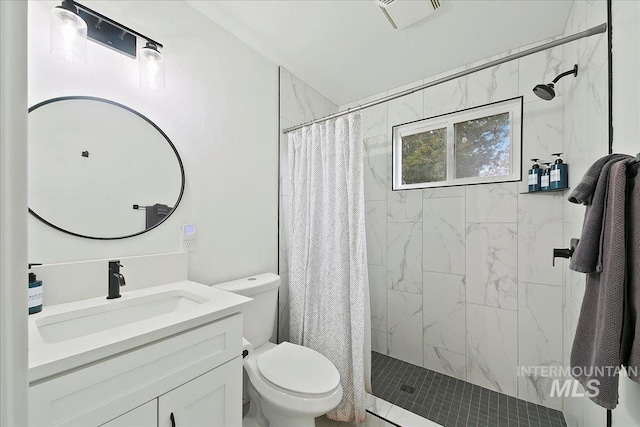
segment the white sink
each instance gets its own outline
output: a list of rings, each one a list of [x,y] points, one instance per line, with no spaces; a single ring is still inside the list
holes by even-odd
[[[105,304],[64,312],[59,314],[40,317],[36,322],[36,326],[45,343],[56,343],[115,328],[163,315],[180,310],[188,309],[208,301],[207,299],[187,291],[173,290],[154,294],[136,297],[130,299],[111,301]]]
[[[252,303],[252,299],[190,281],[183,281],[123,292],[120,299],[108,300],[104,296],[44,307],[42,312],[29,316],[29,379],[30,383],[71,370],[150,343],[167,338],[231,315],[238,314]]]

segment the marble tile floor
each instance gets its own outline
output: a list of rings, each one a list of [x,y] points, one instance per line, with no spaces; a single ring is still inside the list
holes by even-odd
[[[372,352],[372,383],[373,393],[376,397],[392,404],[394,408],[402,408],[444,427],[473,426],[504,427],[567,427],[562,412],[528,402],[500,393],[424,368],[401,361],[379,353]],[[409,422],[402,423],[395,421],[399,425],[410,427],[414,425]]]

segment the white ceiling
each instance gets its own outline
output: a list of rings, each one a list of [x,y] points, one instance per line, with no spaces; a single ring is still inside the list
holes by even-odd
[[[326,0],[286,1],[253,0],[215,1],[193,0],[187,2],[218,24],[277,64],[283,66],[336,104],[341,105],[500,53],[562,34],[565,26],[572,2],[563,0],[441,0],[443,6],[424,20],[402,30],[393,30],[374,0]]]

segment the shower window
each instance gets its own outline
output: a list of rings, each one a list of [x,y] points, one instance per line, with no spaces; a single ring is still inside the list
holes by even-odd
[[[447,127],[436,127],[431,129],[418,133],[405,136],[402,140],[402,160],[403,178],[405,183],[410,184],[429,182],[439,182],[446,181],[447,155]]]
[[[393,190],[399,190],[497,182],[520,181],[521,175],[522,97],[512,99],[430,118],[393,127]]]

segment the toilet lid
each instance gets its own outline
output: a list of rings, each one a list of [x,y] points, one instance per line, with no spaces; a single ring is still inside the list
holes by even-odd
[[[258,369],[264,378],[278,387],[297,393],[313,395],[318,394],[324,394],[330,392],[336,388],[340,381],[339,373],[333,364],[323,355],[311,349],[288,342],[284,342],[257,357]]]

